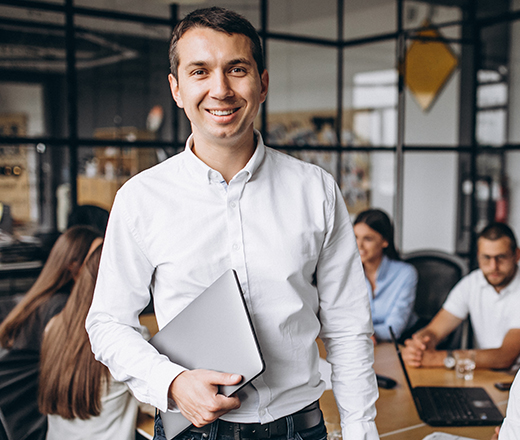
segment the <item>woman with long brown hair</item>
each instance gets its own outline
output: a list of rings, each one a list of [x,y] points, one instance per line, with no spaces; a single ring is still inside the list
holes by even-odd
[[[401,261],[394,243],[394,228],[389,216],[383,211],[379,209],[370,209],[359,213],[354,222],[354,231],[365,275],[369,297],[374,328],[373,342],[391,339],[389,330],[390,325],[398,338],[416,322],[417,318],[413,312],[418,276],[416,270],[411,264]]]
[[[45,327],[51,318],[64,307],[80,268],[94,240],[101,237],[100,233],[88,226],[76,226],[67,230],[57,239],[37,280],[20,302],[9,314],[0,325],[0,407],[6,420],[8,429],[12,437],[21,440],[28,438],[36,440],[45,438],[46,428],[46,418],[38,410],[37,402],[38,376],[41,342]]]
[[[39,396],[39,407],[41,412],[48,415],[48,425],[47,440],[109,439],[134,440],[138,403],[132,395],[125,384],[112,379],[107,367],[95,360],[85,328],[85,320],[92,301],[101,253],[101,246],[98,246],[86,261],[64,309],[50,321],[46,329],[42,345]]]

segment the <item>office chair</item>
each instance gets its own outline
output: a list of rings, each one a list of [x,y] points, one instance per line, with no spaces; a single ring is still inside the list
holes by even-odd
[[[2,411],[0,407],[0,440],[12,440],[12,438],[9,433],[8,430],[7,423],[4,416]]]
[[[414,310],[418,317],[421,328],[428,324],[442,306],[453,286],[464,276],[469,272],[467,263],[461,258],[455,255],[436,250],[422,250],[403,255],[403,260],[413,265],[418,273],[418,280]],[[468,348],[471,328],[468,318],[450,335],[437,347],[441,349]]]

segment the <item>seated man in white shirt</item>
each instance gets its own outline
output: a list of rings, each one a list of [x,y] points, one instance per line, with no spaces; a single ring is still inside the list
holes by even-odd
[[[414,367],[442,367],[453,368],[455,364],[453,352],[434,349],[446,337],[469,315],[474,333],[474,345],[476,349],[476,368],[509,369],[520,355],[520,280],[518,265],[520,254],[514,234],[508,226],[502,223],[491,223],[479,234],[477,255],[479,267],[461,280],[452,290],[442,308],[427,326],[414,334],[411,339],[406,340],[403,357],[407,365]]]
[[[353,230],[342,195],[332,176],[322,169],[266,147],[259,132],[254,129],[254,119],[266,97],[269,79],[258,34],[252,25],[240,15],[221,8],[208,8],[190,13],[174,28],[170,51],[171,72],[168,76],[173,97],[189,118],[192,130],[184,151],[130,179],[118,192],[110,214],[93,302],[86,324],[96,358],[107,365],[115,379],[127,383],[137,398],[164,411],[178,409],[194,426],[185,438],[280,439],[301,437],[305,440],[321,440],[327,435],[317,402],[326,387],[319,373],[318,335],[323,340],[332,369],[332,385],[341,415],[343,438],[372,440],[379,439],[374,419],[378,393],[373,364],[372,324],[366,285]],[[227,397],[219,393],[219,385],[236,385],[242,378],[233,371],[188,370],[161,355],[137,333],[139,313],[147,306],[151,284],[158,327],[162,328],[229,268],[237,272],[266,366],[265,372],[235,395]],[[161,419],[157,418],[156,439],[164,439]]]

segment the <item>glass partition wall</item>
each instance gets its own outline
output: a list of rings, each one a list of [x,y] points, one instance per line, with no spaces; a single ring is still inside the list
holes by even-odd
[[[520,233],[520,129],[513,122],[520,109],[520,65],[518,45],[520,33],[520,0],[503,1],[489,0],[416,1],[400,0],[280,0],[183,1],[178,4],[157,0],[144,2],[105,0],[0,0],[0,201],[2,205],[0,228],[0,264],[8,261],[9,246],[39,244],[66,228],[69,214],[77,205],[96,205],[109,211],[116,191],[129,177],[181,151],[190,132],[189,122],[171,98],[167,80],[169,35],[177,20],[197,7],[216,5],[231,8],[246,16],[258,29],[263,40],[271,88],[256,123],[268,145],[326,168],[337,180],[352,217],[371,206],[384,209],[395,219],[398,245],[405,252],[432,247],[470,257],[474,236],[486,222],[495,219],[507,221]]]

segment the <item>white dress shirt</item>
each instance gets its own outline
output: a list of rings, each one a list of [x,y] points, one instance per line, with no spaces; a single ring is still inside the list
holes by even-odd
[[[500,429],[498,440],[520,440],[520,373],[517,373],[510,390],[508,402],[506,416]]]
[[[344,439],[378,439],[374,419],[378,392],[373,369],[373,344],[369,338],[373,331],[363,271],[349,217],[339,189],[331,176],[322,169],[266,147],[257,131],[258,143],[254,154],[245,167],[225,186],[221,175],[198,159],[191,150],[192,138],[188,139],[185,151],[133,177],[118,192],[110,216],[93,303],[86,324],[96,358],[106,364],[117,380],[127,382],[137,398],[164,411],[168,408],[167,394],[170,383],[183,369],[155,351],[135,329],[139,325],[138,316],[149,301],[149,288],[152,283],[155,311],[159,328],[163,327],[200,293],[228,269],[236,269],[266,365],[266,371],[240,394],[242,407],[223,416],[225,420],[246,423],[266,423],[297,411],[320,397],[325,387],[318,368],[318,349],[314,339],[320,335],[328,350],[328,360],[332,365],[332,383],[341,417]]]
[[[138,402],[130,392],[126,384],[119,382],[110,379],[109,387],[104,392],[101,398],[101,411],[100,415],[84,420],[78,418],[72,419],[65,419],[58,415],[48,415],[48,426],[46,440],[61,440],[65,439],[72,440],[135,440],[136,427],[138,408]]]

